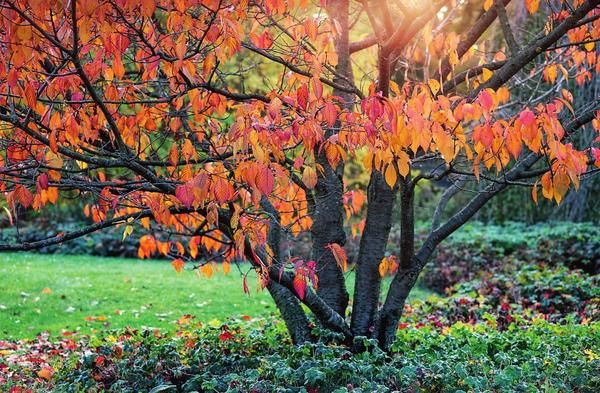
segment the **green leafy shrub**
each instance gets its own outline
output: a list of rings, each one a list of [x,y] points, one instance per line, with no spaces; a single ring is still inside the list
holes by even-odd
[[[457,283],[467,281],[486,273],[509,273],[517,269],[523,264],[535,264],[555,266],[566,266],[571,269],[580,269],[590,274],[598,274],[600,270],[600,227],[591,223],[548,223],[529,226],[523,223],[508,223],[500,226],[474,223],[466,225],[443,244],[439,246],[435,256],[422,273],[422,285],[440,293]]]
[[[207,327],[197,331],[180,332],[177,337],[165,336],[146,331],[121,331],[101,339],[83,339],[77,350],[55,362],[57,370],[47,386],[58,392],[342,392],[383,392],[402,391],[425,392],[488,391],[568,391],[593,392],[600,388],[599,361],[594,349],[600,345],[600,325],[553,324],[543,320],[535,320],[524,330],[513,325],[506,331],[500,332],[485,324],[470,325],[459,323],[440,331],[426,325],[418,329],[413,327],[400,330],[398,340],[388,355],[372,345],[368,351],[354,355],[342,346],[321,342],[295,347],[286,339],[279,324],[271,320],[260,320],[249,324],[235,322],[217,327]]]
[[[488,273],[477,279],[457,284],[447,291],[449,296],[441,298],[435,296],[423,302],[416,302],[413,307],[408,307],[405,317],[413,324],[429,323],[439,329],[457,322],[472,323],[485,322],[502,330],[514,323],[518,325],[527,325],[535,318],[542,318],[550,321],[563,323],[567,321],[585,323],[600,319],[600,284],[598,276],[590,276],[580,271],[570,270],[563,266],[555,267],[547,267],[535,265],[522,265],[519,270],[508,273]]]

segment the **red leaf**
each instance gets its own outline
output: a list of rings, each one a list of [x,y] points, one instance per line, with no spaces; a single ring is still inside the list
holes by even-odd
[[[192,205],[194,201],[194,196],[192,190],[190,186],[186,184],[177,187],[175,191],[175,195],[179,200],[185,207],[190,208]]]
[[[492,128],[489,123],[486,123],[481,129],[481,133],[480,135],[481,141],[485,147],[489,149],[492,146],[494,138],[494,134]]]
[[[228,330],[224,330],[219,336],[219,339],[224,342],[225,341],[231,340],[234,338],[233,334],[229,331]]]
[[[523,125],[527,127],[528,126],[532,125],[535,121],[535,114],[530,110],[528,109],[520,113],[519,118]]]
[[[483,108],[488,111],[492,110],[494,106],[494,100],[491,94],[488,90],[489,89],[484,89],[486,90],[481,91],[478,98],[478,101],[482,107]]]
[[[256,178],[256,185],[258,189],[263,195],[267,195],[271,194],[274,188],[274,177],[269,167],[264,167],[258,174]]]
[[[49,181],[47,173],[43,173],[38,177],[37,181],[39,188],[43,190],[47,190]]]
[[[243,289],[244,293],[248,294],[250,293],[248,285],[247,276],[246,274],[243,279]]]
[[[272,46],[273,42],[273,39],[271,33],[267,30],[265,30],[260,36],[252,35],[251,36],[251,40],[256,47],[260,49],[268,49]]]
[[[305,276],[297,273],[294,277],[293,281],[293,285],[295,290],[297,294],[300,299],[304,299],[307,284]]]
[[[304,110],[306,110],[308,103],[308,97],[309,93],[307,84],[302,84],[297,90],[297,101],[299,106]]]

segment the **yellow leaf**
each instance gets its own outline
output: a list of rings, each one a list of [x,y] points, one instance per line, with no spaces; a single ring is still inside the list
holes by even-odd
[[[487,11],[491,8],[493,4],[493,0],[485,0],[483,7],[485,11]]]
[[[213,319],[207,323],[211,327],[215,328],[219,328],[221,325],[221,321],[220,321],[217,319]]]
[[[394,188],[395,185],[397,180],[397,175],[396,170],[394,167],[393,163],[390,163],[387,167],[387,168],[385,172],[385,179],[390,188]]]
[[[133,231],[133,226],[129,225],[127,225],[123,233],[122,241],[123,240],[125,240]]]
[[[486,68],[483,68],[482,71],[483,82],[485,82],[488,80],[493,76],[493,72],[490,70]]]
[[[430,79],[428,82],[428,84],[434,96],[435,95],[439,92],[441,86],[439,82],[440,81],[438,81],[434,79]]]
[[[554,83],[556,81],[557,77],[557,66],[556,64],[552,64],[544,68],[543,75],[545,80],[550,83]]]
[[[304,170],[302,176],[302,180],[304,184],[305,184],[307,188],[312,189],[316,186],[317,182],[317,175],[316,171],[313,167],[309,166],[306,166]]]
[[[190,322],[192,318],[192,315],[188,314],[186,314],[184,315],[178,319],[177,323],[180,325],[188,325]]]

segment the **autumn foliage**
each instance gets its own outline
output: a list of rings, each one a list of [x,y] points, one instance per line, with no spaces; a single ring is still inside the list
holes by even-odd
[[[571,90],[590,84],[600,70],[596,43],[600,38],[599,0],[560,1],[557,8],[535,0],[402,2],[277,0],[189,0],[30,1],[0,0],[0,186],[7,200],[7,213],[14,221],[24,209],[38,209],[74,196],[86,202],[85,212],[95,224],[32,243],[1,245],[1,249],[25,250],[59,243],[111,226],[122,226],[124,238],[135,231],[145,231],[137,251],[140,258],[169,257],[178,273],[189,263],[209,276],[218,269],[228,272],[232,263],[248,259],[258,271],[260,283],[272,293],[295,340],[310,340],[309,323],[299,303],[304,303],[324,325],[347,336],[371,335],[388,347],[393,337],[407,295],[436,246],[507,186],[531,187],[533,202],[541,196],[560,203],[566,193],[600,168],[598,99],[577,106]],[[442,197],[429,236],[419,250],[414,245],[414,189],[421,181],[447,179],[454,183]],[[348,298],[343,275],[349,264],[343,247],[347,233],[363,237],[356,268],[356,284],[351,325],[346,322]],[[280,234],[294,237],[306,232],[311,233],[313,249],[310,261],[281,254]],[[401,212],[401,255],[385,255],[392,208],[398,204]],[[371,180],[366,190],[344,188],[344,164],[356,161]],[[540,98],[523,102],[512,98],[523,80],[537,80]],[[528,35],[518,34],[511,28],[511,16],[520,11],[537,27]],[[447,199],[465,189],[472,191],[473,198],[457,212],[445,212]],[[395,275],[383,307],[379,303],[382,274]],[[576,138],[582,128],[594,133],[592,138]],[[171,242],[170,233],[189,240]],[[501,31],[499,40],[488,31]]]

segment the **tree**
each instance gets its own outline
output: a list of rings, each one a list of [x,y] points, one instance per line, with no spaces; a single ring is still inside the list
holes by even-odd
[[[571,90],[595,80],[600,67],[595,43],[600,39],[600,0],[552,1],[524,0],[527,13],[543,21],[537,30],[515,33],[509,0],[464,1],[444,0],[431,2],[322,0],[318,5],[305,0],[142,0],[0,1],[1,46],[0,81],[1,162],[0,181],[13,217],[26,208],[40,209],[64,196],[86,201],[85,213],[95,222],[80,229],[34,242],[2,245],[0,250],[26,250],[61,243],[107,227],[122,225],[125,237],[138,225],[148,232],[140,240],[139,257],[162,255],[172,258],[176,270],[190,263],[209,275],[219,265],[227,273],[231,263],[248,259],[275,301],[295,343],[312,339],[305,305],[321,325],[342,334],[348,344],[361,335],[374,338],[386,349],[393,341],[406,298],[437,245],[465,223],[493,197],[509,187],[529,187],[536,202],[540,187],[543,197],[560,202],[568,189],[600,168],[598,96],[581,107],[573,108]],[[446,179],[453,184],[442,194],[428,235],[418,248],[415,243],[414,190],[425,179]],[[345,282],[346,256],[344,249],[349,223],[361,233],[351,317],[347,320],[349,297]],[[311,233],[312,260],[281,255],[281,234]],[[344,165],[360,156],[359,166],[370,178],[366,195],[344,188]],[[397,258],[386,258],[385,252],[395,204],[400,207],[401,251]],[[551,86],[535,103],[510,98],[514,85]],[[449,199],[467,191],[471,197],[458,211],[445,212]],[[586,146],[572,142],[583,128],[596,135]],[[385,298],[380,305],[382,274],[394,274]],[[490,37],[501,33],[501,47]]]

